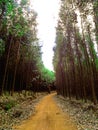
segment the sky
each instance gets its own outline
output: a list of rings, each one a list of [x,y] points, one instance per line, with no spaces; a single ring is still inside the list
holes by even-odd
[[[37,19],[38,25],[37,29],[38,27],[38,37],[43,44],[42,51],[43,52],[42,57],[43,62],[46,68],[51,69],[49,70],[53,70],[52,60],[53,58],[53,48],[55,44],[55,40],[56,32],[55,28],[57,24],[58,14],[60,6],[60,0],[31,0],[31,4],[32,4],[34,9],[37,13],[38,14]]]

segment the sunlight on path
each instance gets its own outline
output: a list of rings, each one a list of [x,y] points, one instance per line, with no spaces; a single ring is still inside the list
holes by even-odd
[[[66,112],[66,114],[62,112],[63,111],[59,108],[58,107],[53,98],[54,94],[50,94],[50,95],[45,96],[38,105],[37,104],[36,111],[37,111],[35,115],[34,115],[28,119],[26,121],[22,122],[20,126],[15,127],[15,130],[77,130],[77,127],[76,126],[70,118],[68,114]]]

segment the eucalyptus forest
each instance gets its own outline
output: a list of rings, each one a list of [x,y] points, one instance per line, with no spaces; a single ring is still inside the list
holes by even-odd
[[[97,103],[98,97],[98,22],[98,1],[96,0],[95,1],[91,0],[65,0],[61,2],[61,9],[60,9],[58,25],[56,29],[56,45],[54,48],[54,57],[53,62],[56,74],[57,92],[65,97],[69,97],[70,99],[74,96],[77,99],[81,99],[85,101],[90,100],[95,104]]]
[[[0,0],[0,92],[1,96],[6,90],[9,94],[13,95],[14,91],[16,91],[20,92],[23,90],[32,90],[37,89],[32,86],[34,86],[38,88],[37,86],[42,86],[43,82],[46,82],[46,84],[52,83],[54,79],[54,73],[51,71],[45,68],[42,61],[42,57],[41,46],[37,37],[37,24],[36,20],[37,14],[33,9],[30,9],[29,1],[25,0],[21,0],[19,4],[16,0]]]
[[[46,68],[42,60],[42,49],[43,45],[40,44],[40,39],[38,38],[38,34],[37,25],[38,27],[37,19],[38,15],[36,11],[30,7],[30,0],[0,0],[0,123],[0,130],[11,130],[10,128],[21,130],[61,130],[97,130],[98,126],[98,0],[60,0],[60,6],[56,28],[55,27],[56,32],[55,45],[53,49],[54,54],[52,62],[53,63],[54,71],[52,71]],[[72,116],[72,120],[75,118],[75,122],[71,121],[68,115]],[[19,120],[21,122],[26,119],[26,122],[19,124]],[[70,108],[75,114],[70,114]],[[39,103],[38,107],[35,102]],[[33,117],[28,120],[29,116]],[[36,106],[36,111],[34,114],[35,107]],[[63,116],[65,110],[65,117]],[[93,118],[90,120],[91,116]],[[6,123],[10,123],[6,125]],[[89,116],[85,115],[88,114]]]

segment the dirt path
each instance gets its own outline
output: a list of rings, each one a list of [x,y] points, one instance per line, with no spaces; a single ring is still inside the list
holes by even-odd
[[[50,95],[45,96],[37,106],[36,109],[37,113],[25,121],[23,121],[21,125],[14,128],[17,130],[77,130],[77,128],[75,124],[70,118],[66,112],[66,114],[62,112],[63,111],[59,108],[58,107],[53,98],[54,94],[50,94]]]

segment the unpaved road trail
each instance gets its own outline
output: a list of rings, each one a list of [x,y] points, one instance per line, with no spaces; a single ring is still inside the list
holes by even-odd
[[[17,130],[78,130],[77,127],[73,121],[72,121],[67,113],[63,113],[62,111],[57,105],[54,99],[53,98],[54,94],[50,94],[50,95],[45,96],[36,107],[36,114],[31,116],[30,118],[22,122],[20,126],[15,126],[14,129]]]

